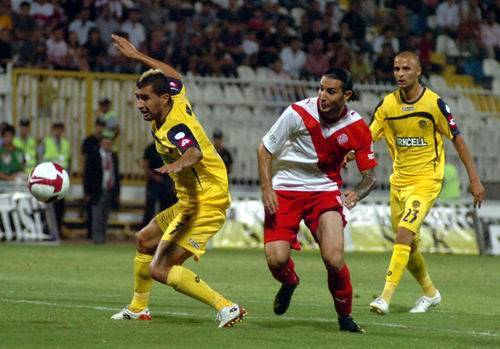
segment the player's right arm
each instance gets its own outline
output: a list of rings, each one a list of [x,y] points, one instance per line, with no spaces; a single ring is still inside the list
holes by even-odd
[[[115,47],[125,56],[129,58],[134,59],[154,69],[158,69],[162,71],[166,76],[174,78],[178,80],[182,80],[182,75],[178,71],[168,64],[155,59],[137,50],[135,46],[126,39],[122,37],[115,34],[112,34],[111,36],[114,42]]]
[[[258,152],[258,167],[262,197],[262,201],[266,210],[271,214],[277,213],[278,206],[278,202],[277,197],[273,189],[272,184],[272,155],[266,148],[263,143],[259,145]]]
[[[278,201],[272,185],[272,164],[273,154],[279,151],[284,144],[289,139],[291,134],[296,130],[299,124],[298,118],[292,108],[288,107],[264,137],[257,151],[258,159],[258,166],[262,198],[265,209],[271,214],[277,213],[278,205]]]

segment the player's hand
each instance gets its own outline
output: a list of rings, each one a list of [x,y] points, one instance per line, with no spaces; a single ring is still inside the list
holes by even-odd
[[[265,210],[271,215],[276,213],[278,209],[279,206],[278,201],[276,194],[272,188],[268,189],[263,189],[262,192],[262,200]]]
[[[355,155],[354,151],[350,151],[345,155],[341,165],[342,168],[346,168],[347,167],[347,163],[354,160],[355,159]]]
[[[174,162],[175,163],[166,164],[163,166],[159,168],[158,168],[154,170],[162,174],[177,173],[181,171],[183,169],[181,165]]]
[[[118,35],[114,34],[111,35],[111,36],[113,40],[114,44],[115,47],[125,56],[129,58],[136,58],[138,54],[138,51],[134,45],[132,44],[126,39]]]
[[[349,209],[351,209],[356,205],[359,200],[359,195],[354,191],[353,191],[348,190],[344,192],[345,197],[344,200],[344,205]]]
[[[476,209],[476,207],[480,208],[485,195],[485,189],[481,182],[478,180],[479,181],[475,181],[471,182],[471,194],[473,195],[474,201],[474,206]]]

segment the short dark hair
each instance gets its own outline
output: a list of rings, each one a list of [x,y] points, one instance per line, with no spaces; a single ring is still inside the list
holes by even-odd
[[[149,85],[152,87],[153,91],[156,95],[160,96],[164,94],[171,94],[170,85],[171,80],[160,70],[156,69],[150,69],[142,74],[139,78],[136,83],[136,87],[140,89]]]
[[[9,124],[8,124],[4,126],[5,127],[1,130],[1,134],[2,138],[6,133],[11,133],[13,135],[17,134],[16,133],[15,127]]]
[[[353,92],[349,100],[354,101],[359,100],[359,94],[354,90],[353,85],[352,77],[349,71],[345,69],[338,67],[333,67],[323,74],[323,76],[337,80],[342,81],[342,88],[344,92],[349,91]]]
[[[27,118],[23,118],[21,119],[20,120],[19,125],[22,126],[26,127],[29,126],[30,126],[30,120]]]

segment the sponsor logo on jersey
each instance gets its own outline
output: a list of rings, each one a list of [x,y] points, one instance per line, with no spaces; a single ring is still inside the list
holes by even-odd
[[[396,143],[398,146],[405,147],[421,147],[426,146],[428,145],[423,137],[396,137]]]
[[[404,111],[414,111],[415,109],[415,107],[413,106],[403,106],[402,109]]]
[[[427,126],[427,122],[424,120],[420,120],[418,124],[421,129],[425,128]]]
[[[200,245],[195,241],[191,238],[190,237],[188,241],[194,248],[199,249],[200,247]]]
[[[416,209],[416,208],[420,207],[421,204],[420,201],[416,200],[415,199],[412,203],[412,207]]]

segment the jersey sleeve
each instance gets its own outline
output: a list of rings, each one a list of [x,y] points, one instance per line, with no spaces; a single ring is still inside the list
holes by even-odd
[[[440,98],[438,98],[437,103],[439,111],[435,121],[437,131],[441,134],[451,139],[455,138],[460,132],[451,111],[450,107]]]
[[[273,154],[280,149],[298,127],[299,125],[299,119],[296,114],[294,110],[289,106],[281,115],[262,140],[263,144],[269,152]]]
[[[374,111],[370,123],[369,127],[371,134],[371,136],[373,141],[377,141],[384,137],[383,126],[383,125],[384,120],[383,111],[381,107],[382,105],[384,100],[382,100],[377,106]]]
[[[174,126],[168,131],[167,136],[169,141],[179,150],[181,154],[184,154],[188,149],[193,147],[197,149],[201,150],[198,141],[195,136],[194,132],[185,124],[181,123]]]
[[[356,133],[356,141],[353,146],[355,153],[355,158],[359,171],[364,171],[376,167],[377,163],[373,149],[373,144],[372,135],[370,130],[365,123],[361,121],[355,131]]]

